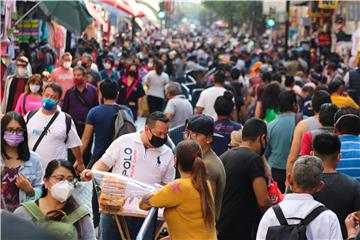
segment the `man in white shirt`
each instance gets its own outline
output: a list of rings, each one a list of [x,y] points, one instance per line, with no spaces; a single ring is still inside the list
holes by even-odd
[[[104,155],[93,165],[92,170],[107,171],[112,168],[112,172],[123,175],[148,184],[160,184],[165,185],[174,179],[175,175],[175,171],[172,150],[165,144],[167,140],[167,135],[169,127],[169,120],[164,113],[156,111],[151,114],[146,121],[144,131],[124,135],[115,140],[106,151]],[[111,215],[107,214],[101,214],[100,221],[101,239],[118,239],[119,233],[117,232],[115,223]],[[130,233],[134,239],[141,226],[143,219],[139,218],[127,218],[127,222]],[[81,175],[82,179],[87,180],[91,180],[93,176],[90,170],[84,170]]]
[[[289,225],[298,224],[301,220],[293,218],[303,219],[316,208],[323,205],[321,203],[315,200],[312,195],[322,189],[325,183],[321,180],[323,170],[324,168],[322,162],[319,158],[312,156],[304,156],[299,158],[298,158],[294,164],[292,171],[288,176],[288,181],[292,188],[292,193],[286,194],[284,200],[279,203],[280,208]],[[306,232],[307,239],[343,239],[339,223],[336,214],[327,209],[321,213],[307,225]],[[268,233],[268,229],[271,227],[280,225],[279,221],[275,214],[273,207],[265,213],[260,222],[257,233],[256,239],[266,239]]]
[[[223,71],[219,71],[215,73],[214,80],[214,86],[204,90],[200,95],[199,99],[196,105],[195,114],[203,114],[207,115],[211,117],[216,121],[217,119],[217,115],[214,108],[214,104],[217,98],[218,97],[224,95],[222,94],[226,91],[225,87],[224,89],[225,75]]]
[[[62,90],[60,86],[54,82],[45,87],[43,94],[42,107],[34,113],[35,112],[30,112],[25,116],[25,120],[27,123],[27,129],[29,141],[29,148],[33,150],[40,155],[43,168],[46,169],[47,164],[52,160],[57,159],[67,159],[67,149],[71,149],[75,158],[77,171],[81,172],[85,168],[80,150],[81,141],[77,133],[74,122],[70,118],[71,122],[70,128],[67,134],[66,116],[64,112],[58,110],[57,104],[58,104],[62,95]],[[44,129],[48,124],[53,117],[54,120],[41,140],[37,145],[37,143],[43,133]],[[33,114],[30,118],[30,114]]]

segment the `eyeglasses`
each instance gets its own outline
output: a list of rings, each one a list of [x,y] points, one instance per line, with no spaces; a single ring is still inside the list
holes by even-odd
[[[20,135],[25,133],[25,129],[21,128],[14,129],[12,128],[8,128],[7,130],[6,128],[4,132],[9,132],[7,133],[13,134],[15,133]]]
[[[198,133],[192,132],[189,130],[185,130],[184,134],[183,132],[183,137],[184,139],[188,139],[190,136],[190,139],[194,139],[200,134]]]
[[[57,182],[65,181],[66,180],[71,183],[75,184],[77,181],[77,179],[76,178],[72,176],[70,177],[66,177],[62,175],[53,175],[55,176],[50,176],[50,178],[55,178]]]

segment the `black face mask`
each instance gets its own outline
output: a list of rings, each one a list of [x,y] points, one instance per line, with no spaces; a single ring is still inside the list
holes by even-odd
[[[150,129],[150,131],[152,135],[151,139],[149,139],[150,144],[154,147],[156,148],[160,147],[166,143],[167,141],[167,137],[163,138],[155,136],[151,131]]]
[[[129,76],[135,78],[137,77],[137,73],[134,71],[130,71],[126,74]]]
[[[261,149],[260,156],[263,156],[265,152],[265,150],[267,146],[267,141],[265,136],[265,144],[263,145],[261,138],[260,141]]]

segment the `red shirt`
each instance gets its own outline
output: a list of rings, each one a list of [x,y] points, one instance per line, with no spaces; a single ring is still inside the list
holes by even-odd
[[[312,132],[310,131],[304,133],[301,141],[301,145],[300,156],[306,155],[310,155],[310,153],[312,149]]]
[[[18,100],[20,96],[24,91],[25,87],[26,84],[28,79],[24,78],[15,78],[15,76],[11,83],[10,89],[8,97],[7,112],[10,111],[15,111],[15,110],[17,103]],[[8,108],[12,107],[11,108],[11,109]],[[14,86],[15,83],[15,88]]]

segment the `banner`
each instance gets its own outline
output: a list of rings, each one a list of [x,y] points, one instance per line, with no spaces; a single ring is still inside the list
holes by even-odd
[[[321,9],[333,9],[331,10],[337,9],[338,5],[338,0],[320,0],[318,6]]]

